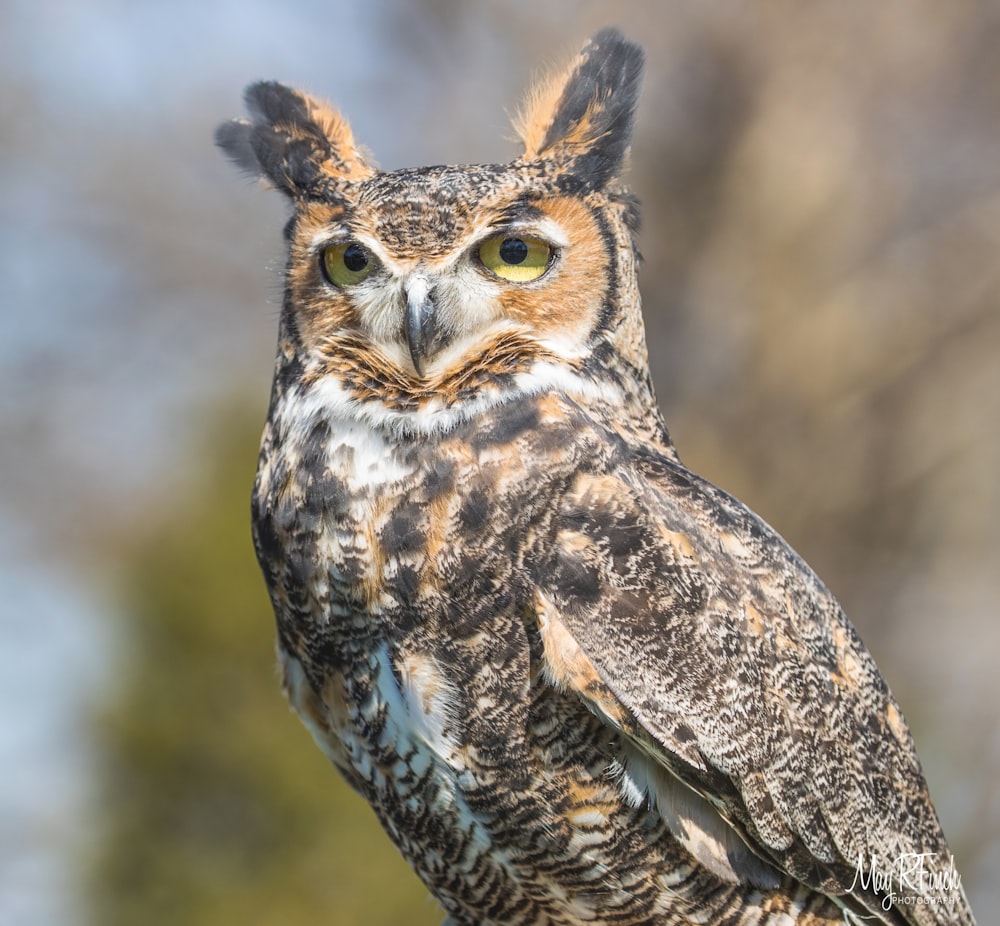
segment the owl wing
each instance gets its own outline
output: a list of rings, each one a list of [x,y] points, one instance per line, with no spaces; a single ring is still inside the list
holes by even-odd
[[[909,732],[877,666],[830,592],[778,535],[737,500],[657,453],[633,455],[602,472],[579,473],[565,494],[554,527],[553,546],[538,575],[536,606],[547,678],[557,686],[577,691],[592,710],[622,732],[624,744],[619,770],[625,795],[653,802],[691,852],[723,879],[768,888],[789,877],[833,897],[847,909],[886,923],[973,923],[958,891],[944,897],[959,906],[914,903],[886,912],[866,875],[874,865],[887,871],[901,856],[926,852],[929,871],[951,864]]]

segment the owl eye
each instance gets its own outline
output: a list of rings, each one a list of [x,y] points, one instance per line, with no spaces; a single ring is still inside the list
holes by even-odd
[[[487,240],[479,247],[478,256],[484,267],[498,277],[516,283],[522,283],[534,281],[543,275],[551,264],[553,255],[553,247],[541,239],[526,236],[522,237],[499,235]]]
[[[358,283],[365,279],[376,266],[376,261],[367,249],[354,241],[342,244],[325,247],[321,254],[321,266],[325,279],[338,288],[348,287]]]

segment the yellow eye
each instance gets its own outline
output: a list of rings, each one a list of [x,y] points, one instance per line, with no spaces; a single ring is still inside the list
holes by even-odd
[[[551,264],[553,255],[552,246],[536,237],[496,236],[487,240],[480,246],[478,254],[480,261],[490,272],[503,279],[517,283],[531,282],[542,276]]]
[[[329,246],[323,249],[321,256],[321,265],[324,276],[331,284],[339,288],[348,287],[358,283],[365,279],[376,266],[376,260],[367,249],[354,241],[343,244]]]

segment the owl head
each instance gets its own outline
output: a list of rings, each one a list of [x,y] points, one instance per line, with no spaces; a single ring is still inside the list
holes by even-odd
[[[636,204],[621,183],[643,66],[642,50],[611,28],[595,34],[569,66],[532,91],[516,122],[524,153],[508,164],[430,167],[383,172],[376,169],[341,115],[325,103],[275,82],[254,83],[245,94],[251,121],[236,120],[219,126],[216,143],[241,167],[270,182],[291,200],[295,212],[286,230],[289,250],[276,382],[323,389],[324,400],[357,415],[417,431],[451,427],[458,419],[525,394],[555,389],[647,410],[652,404],[636,280]]]

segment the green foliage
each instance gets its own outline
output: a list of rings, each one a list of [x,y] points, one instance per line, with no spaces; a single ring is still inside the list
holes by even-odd
[[[125,586],[125,638],[111,702],[97,722],[103,792],[100,827],[89,879],[92,920],[105,926],[255,924],[438,924],[443,916],[380,829],[368,806],[345,786],[288,708],[280,691],[275,666],[272,613],[249,540],[248,507],[259,427],[230,417],[203,454],[211,461],[204,476],[155,523],[145,525],[139,537],[130,537],[120,562]]]

